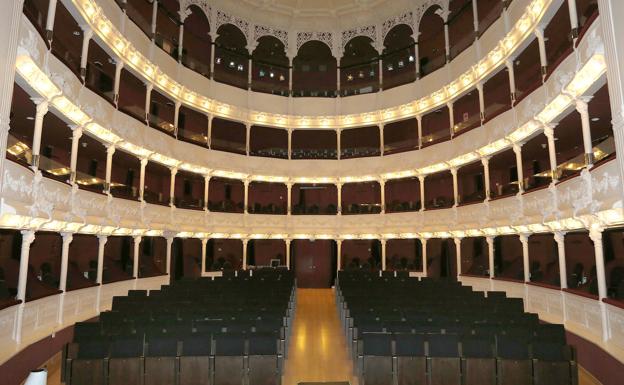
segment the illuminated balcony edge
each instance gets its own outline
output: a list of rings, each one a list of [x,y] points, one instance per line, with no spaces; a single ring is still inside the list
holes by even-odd
[[[576,217],[572,217],[541,223],[530,223],[522,225],[504,226],[430,232],[388,233],[341,233],[337,234],[319,233],[274,233],[268,232],[247,234],[243,232],[228,233],[220,232],[200,232],[161,230],[138,228],[118,227],[58,220],[7,213],[0,214],[0,228],[7,229],[43,231],[68,232],[72,233],[111,236],[133,236],[168,237],[210,239],[277,239],[281,240],[304,239],[326,239],[349,240],[378,239],[406,239],[459,238],[489,236],[548,233],[553,232],[564,232],[587,229],[615,227],[624,224],[624,209],[616,208]]]
[[[606,62],[603,54],[594,54],[576,73],[572,80],[562,88],[562,92],[554,97],[535,117],[504,137],[496,140],[487,145],[446,161],[429,165],[416,169],[401,170],[375,175],[366,175],[333,177],[321,176],[300,178],[275,175],[257,175],[228,170],[210,169],[200,165],[183,162],[127,141],[97,122],[63,94],[62,90],[51,79],[34,61],[30,54],[20,48],[16,60],[17,74],[22,78],[39,94],[50,101],[53,106],[70,121],[105,143],[117,146],[141,159],[146,158],[171,168],[178,168],[206,176],[217,176],[235,179],[270,182],[329,183],[351,183],[365,181],[398,179],[417,176],[422,177],[434,173],[458,167],[474,161],[480,157],[487,157],[509,148],[515,143],[521,142],[543,129],[545,125],[550,123],[574,103],[574,99],[584,93],[606,73]]]
[[[215,100],[209,98],[180,84],[151,62],[131,44],[106,16],[95,0],[71,0],[78,11],[100,39],[108,45],[111,50],[123,60],[124,64],[135,70],[149,82],[178,101],[200,111],[219,117],[230,118],[247,117],[246,121],[252,124],[268,124],[283,128],[343,128],[354,127],[361,124],[383,124],[398,120],[422,115],[456,98],[463,92],[475,86],[508,60],[522,43],[538,26],[553,0],[533,0],[526,8],[525,12],[491,51],[459,77],[431,94],[420,99],[397,107],[351,115],[325,116],[310,117],[306,116],[276,114],[260,111],[252,111]]]

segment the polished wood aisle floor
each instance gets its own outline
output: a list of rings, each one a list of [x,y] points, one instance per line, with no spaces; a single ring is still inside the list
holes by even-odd
[[[351,385],[357,385],[357,380],[353,375],[353,364],[349,358],[345,338],[341,330],[341,325],[336,306],[334,289],[297,289],[297,303],[293,326],[288,349],[288,356],[285,362],[284,369],[283,385],[296,385],[300,382],[312,382],[349,381]]]

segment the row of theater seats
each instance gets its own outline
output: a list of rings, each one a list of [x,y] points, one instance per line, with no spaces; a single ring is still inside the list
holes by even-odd
[[[171,285],[164,285],[158,291],[130,291],[127,297],[114,297],[111,311],[101,313],[98,321],[75,324],[73,342],[66,346],[63,379],[69,385],[134,385],[180,385],[279,384],[295,303],[294,277],[291,272],[284,270],[262,269],[248,275],[178,281]]]
[[[341,271],[338,277],[337,302],[345,333],[360,380],[360,385],[406,384],[454,385],[491,384],[520,385],[573,385],[579,383],[574,349],[566,344],[566,336],[563,325],[541,324],[537,315],[524,312],[522,298],[508,298],[501,292],[475,292],[455,281],[398,277],[358,271]]]

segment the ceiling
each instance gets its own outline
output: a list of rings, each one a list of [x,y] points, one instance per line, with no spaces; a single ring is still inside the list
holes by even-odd
[[[226,0],[212,0],[211,5],[247,20],[252,20],[257,23],[264,23],[275,26],[290,27],[296,26],[319,31],[326,29],[342,28],[370,24],[383,21],[383,19],[395,16],[414,7],[414,4],[423,0],[240,0],[236,1]]]

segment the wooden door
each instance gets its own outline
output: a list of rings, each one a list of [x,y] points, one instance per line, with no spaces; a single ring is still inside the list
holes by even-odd
[[[318,240],[314,241],[306,240],[297,240],[292,243],[294,243],[293,252],[294,268],[297,280],[297,287],[302,288],[329,288],[332,284],[332,257],[332,241],[326,240]]]

